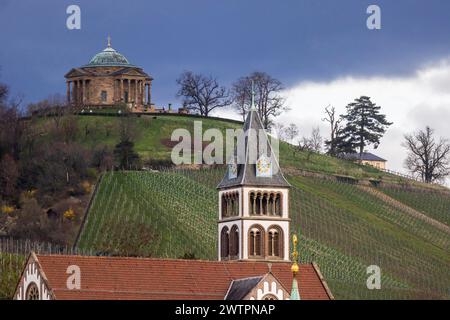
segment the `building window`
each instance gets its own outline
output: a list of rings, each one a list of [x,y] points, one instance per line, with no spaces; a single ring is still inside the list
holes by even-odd
[[[230,193],[223,193],[221,197],[221,201],[222,217],[224,218],[228,217],[237,216],[239,215],[239,193],[237,192],[232,192]]]
[[[248,245],[249,252],[249,256],[252,257],[260,257],[264,256],[264,245],[263,241],[264,237],[264,229],[259,225],[255,225],[250,228],[249,235],[249,247]]]
[[[40,299],[39,292],[37,285],[33,282],[28,286],[26,293],[26,300],[38,300]]]
[[[232,226],[229,237],[230,243],[230,259],[238,259],[239,257],[239,231],[237,226],[235,225]]]
[[[272,215],[270,216],[276,215],[281,216],[282,214],[281,197],[281,193],[274,193],[255,191],[251,191],[249,194],[249,211],[250,215]]]
[[[106,102],[107,100],[107,91],[101,91],[101,100],[102,102]]]
[[[281,198],[281,194],[279,193],[278,192],[275,196],[275,215],[282,216],[282,211]]]
[[[249,211],[250,215],[255,215],[255,192],[250,192],[249,207]]]
[[[282,258],[283,252],[283,242],[282,244],[283,234],[282,229],[277,226],[274,226],[269,228],[268,233],[268,253],[269,257],[280,258]]]
[[[222,228],[221,235],[221,258],[224,259],[228,259],[229,255],[229,230],[226,226]]]
[[[261,207],[262,197],[261,193],[257,193],[256,195],[255,202],[256,200],[255,209],[255,213],[256,215],[260,215],[261,213]]]
[[[129,96],[128,91],[125,91],[124,94],[124,99],[125,103],[128,103],[129,101]]]

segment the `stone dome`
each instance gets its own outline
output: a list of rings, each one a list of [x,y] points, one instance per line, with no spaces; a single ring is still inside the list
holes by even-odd
[[[108,47],[103,50],[102,52],[98,53],[90,60],[89,64],[85,65],[88,67],[107,66],[131,66],[126,57],[118,52],[114,49],[108,44]]]

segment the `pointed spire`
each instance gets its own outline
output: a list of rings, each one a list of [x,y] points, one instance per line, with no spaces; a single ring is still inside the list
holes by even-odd
[[[251,91],[251,106],[250,110],[255,111],[256,111],[255,100],[254,82],[254,81],[252,78],[251,83],[252,84]]]
[[[292,287],[290,295],[290,300],[300,300],[300,296],[299,292],[297,279],[296,277],[299,270],[299,266],[297,262],[298,258],[297,243],[297,236],[294,234],[292,238],[293,244],[293,250],[292,257],[293,263],[291,269],[291,270],[293,274],[293,278]]]
[[[107,47],[110,48],[111,48],[111,39],[110,35],[108,35],[107,40]]]

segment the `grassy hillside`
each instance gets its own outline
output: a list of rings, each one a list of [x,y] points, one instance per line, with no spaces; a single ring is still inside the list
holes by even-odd
[[[322,179],[290,176],[289,180],[293,186],[291,194],[291,205],[292,231],[300,234],[301,258],[302,262],[317,261],[336,298],[450,298],[448,291],[450,284],[448,269],[450,262],[450,235],[394,208],[356,186]],[[217,219],[217,193],[215,187],[224,173],[222,169],[204,169],[200,170],[182,170],[153,173],[147,172],[135,172],[107,173],[100,186],[79,242],[80,249],[91,249],[104,254],[141,255],[173,258],[187,256],[204,259],[216,259]],[[367,265],[380,265],[382,272],[382,290],[368,291],[365,286]]]
[[[382,191],[386,194],[406,204],[411,207],[424,213],[436,220],[440,221],[450,227],[450,192],[443,191],[441,192],[434,192],[427,190],[419,189],[403,188],[399,186],[383,187]]]
[[[194,121],[201,121],[203,130],[215,128],[223,131],[228,128],[241,128],[242,124],[232,121],[173,115],[143,115],[139,117],[133,116],[132,120],[135,128],[135,149],[144,160],[170,160],[171,148],[167,143],[170,139],[173,131],[178,128],[183,128],[193,132]],[[310,154],[297,150],[293,146],[283,142],[280,146],[280,160],[285,170],[289,168],[305,170],[331,175],[340,175],[351,176],[358,179],[379,179],[396,183],[404,181],[404,179],[382,172],[369,166],[361,165],[320,154]],[[120,122],[123,117],[93,115],[86,115],[82,116],[74,116],[69,120],[77,124],[78,130],[75,140],[84,146],[92,149],[100,145],[114,146],[119,142]],[[38,132],[41,132],[41,139],[51,140],[53,136],[50,128],[55,125],[55,120],[46,118],[37,118],[33,120]]]
[[[171,148],[163,142],[170,140],[172,132],[178,128],[183,128],[193,132],[194,125],[194,121],[201,121],[203,130],[214,128],[221,130],[229,128],[240,128],[242,125],[238,123],[229,121],[223,121],[212,119],[171,115],[145,115],[138,117],[132,115],[132,122],[134,125],[135,139],[135,149],[140,155],[144,159],[170,160],[170,156]],[[99,145],[115,146],[119,142],[120,128],[120,122],[124,117],[95,115],[87,115],[83,116],[73,116],[71,120],[76,122],[79,128],[76,141],[89,148],[93,148]],[[54,123],[53,119],[41,118],[33,119],[36,126],[40,131],[45,133],[43,138],[52,139],[52,135],[48,130]]]
[[[24,264],[26,259],[26,255],[20,254],[14,254],[2,252],[0,250],[0,300],[5,299],[11,298],[13,296],[15,288],[19,279]]]

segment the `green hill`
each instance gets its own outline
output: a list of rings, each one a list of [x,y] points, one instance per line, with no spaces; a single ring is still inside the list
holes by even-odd
[[[449,298],[450,235],[400,211],[356,186],[317,178],[290,176],[289,180],[293,186],[291,204],[292,231],[300,234],[301,258],[302,262],[317,261],[336,298],[424,298],[428,297]],[[188,256],[203,259],[216,259],[217,219],[217,193],[214,187],[225,172],[221,169],[204,169],[200,170],[180,170],[161,172],[116,172],[106,174],[101,182],[79,241],[79,247],[84,250],[93,250],[101,254],[137,255],[174,258]],[[366,267],[373,264],[380,266],[382,270],[382,290],[370,291],[366,289]]]
[[[422,218],[427,217],[448,227],[450,194],[446,188],[421,184],[365,166],[318,154],[309,155],[285,143],[280,143],[280,163],[292,186],[290,201],[292,224],[292,231],[300,235],[301,257],[302,262],[317,261],[335,296],[342,299],[359,298],[375,299],[406,298],[450,298],[450,277],[447,269],[450,264],[450,233]],[[225,172],[222,168],[169,169],[158,172],[135,171],[123,172],[111,172],[104,174],[98,186],[77,244],[80,249],[103,254],[150,256],[171,258],[186,257],[204,259],[216,259],[217,219],[217,185]],[[200,119],[191,117],[158,115],[133,118],[136,128],[135,147],[144,160],[170,160],[170,148],[167,142],[173,129],[184,128],[192,131],[194,120],[203,120],[203,128],[241,128],[240,123],[211,119]],[[113,146],[118,142],[120,117],[96,116],[75,116],[79,131],[77,141],[89,148],[102,144]],[[382,272],[382,290],[368,290],[366,286],[366,268],[370,265],[379,265]],[[36,126],[44,131],[49,124],[50,119],[35,119]],[[41,139],[51,139],[50,135],[43,134]],[[338,180],[361,183],[350,184]]]
[[[171,152],[170,138],[173,131],[179,127],[193,132],[194,121],[202,121],[203,131],[212,128],[216,128],[223,131],[228,128],[241,128],[243,124],[236,121],[177,115],[144,115],[140,116],[131,116],[134,132],[135,149],[143,160],[170,160]],[[398,182],[399,178],[379,171],[371,167],[359,165],[346,161],[324,155],[312,154],[298,150],[293,146],[286,143],[280,143],[280,160],[284,168],[299,169],[331,175],[342,175],[349,176],[359,179],[381,179]],[[76,123],[78,129],[75,140],[82,145],[92,149],[100,145],[113,147],[119,142],[120,128],[120,122],[124,117],[99,115],[85,115],[83,116],[74,116],[66,121]],[[31,120],[35,123],[36,131],[40,133],[41,139],[52,141],[54,134],[50,128],[54,125],[52,120],[47,118],[36,118]]]

